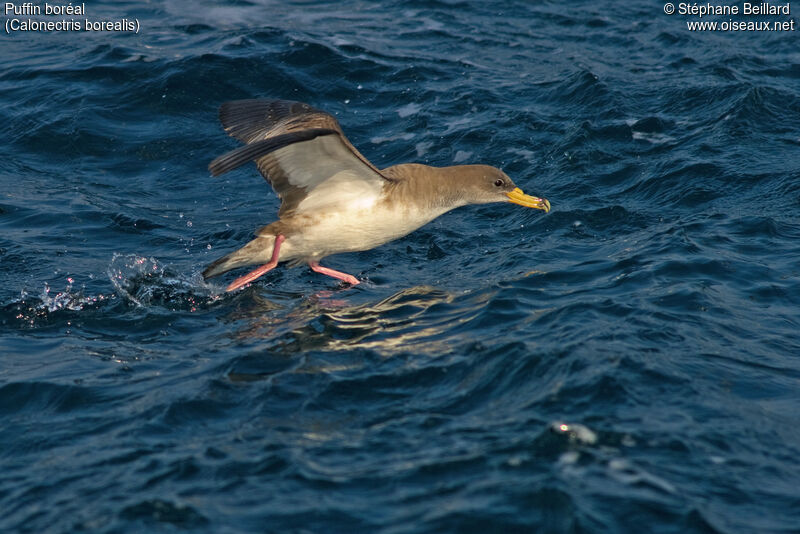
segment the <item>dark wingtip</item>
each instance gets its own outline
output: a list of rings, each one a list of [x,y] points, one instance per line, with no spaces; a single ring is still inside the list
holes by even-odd
[[[218,116],[223,127],[229,135],[244,142],[249,142],[273,127],[277,123],[289,117],[301,114],[319,112],[315,108],[305,103],[287,100],[267,99],[245,99],[225,102],[219,107]]]
[[[325,128],[314,128],[280,135],[248,144],[228,152],[216,158],[207,166],[213,176],[219,176],[244,164],[258,159],[274,151],[298,142],[308,141],[323,135],[339,134],[336,130]]]

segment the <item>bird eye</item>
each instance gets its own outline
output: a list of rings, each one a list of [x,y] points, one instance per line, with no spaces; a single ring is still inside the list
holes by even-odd
[[[505,182],[501,179],[497,179],[494,183],[495,186],[499,187],[503,186]]]

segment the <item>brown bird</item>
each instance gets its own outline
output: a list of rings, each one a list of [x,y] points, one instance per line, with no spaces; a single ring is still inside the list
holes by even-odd
[[[262,266],[230,283],[226,291],[236,290],[255,280],[282,262],[307,263],[312,270],[354,285],[360,283],[356,277],[319,265],[321,259],[332,254],[367,250],[406,235],[452,209],[469,204],[508,202],[549,212],[548,200],[524,194],[504,172],[488,165],[462,165],[439,168],[420,164],[401,164],[382,169],[375,168],[347,139],[334,116],[303,103],[283,100],[253,99],[227,102],[221,106],[219,116],[226,133],[246,144],[213,160],[208,166],[213,176],[218,176],[253,160],[282,201],[276,221],[257,230],[256,237],[243,247],[211,263],[202,274],[207,279],[240,267],[257,264]]]

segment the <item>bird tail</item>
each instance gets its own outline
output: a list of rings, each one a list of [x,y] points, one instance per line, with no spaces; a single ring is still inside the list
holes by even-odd
[[[207,266],[202,274],[205,279],[211,278],[237,268],[259,263],[266,263],[270,259],[274,245],[275,237],[267,235],[265,236],[260,236],[252,240],[243,247],[231,253],[216,260]]]

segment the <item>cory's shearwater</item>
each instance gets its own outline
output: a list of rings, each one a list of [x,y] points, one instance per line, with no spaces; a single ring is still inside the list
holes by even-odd
[[[255,99],[226,102],[221,106],[219,116],[226,133],[246,144],[213,160],[208,167],[215,177],[253,160],[282,201],[276,221],[257,230],[256,237],[243,247],[211,263],[203,272],[204,278],[210,278],[236,268],[257,264],[262,266],[230,283],[226,291],[239,289],[277,266],[279,262],[307,263],[312,270],[353,284],[360,283],[356,277],[320,265],[318,261],[329,255],[370,249],[408,234],[448,211],[469,204],[507,202],[549,211],[548,200],[524,194],[502,170],[486,165],[466,165],[435,167],[419,164],[399,164],[383,169],[376,168],[347,139],[334,116],[303,103],[283,100]]]

